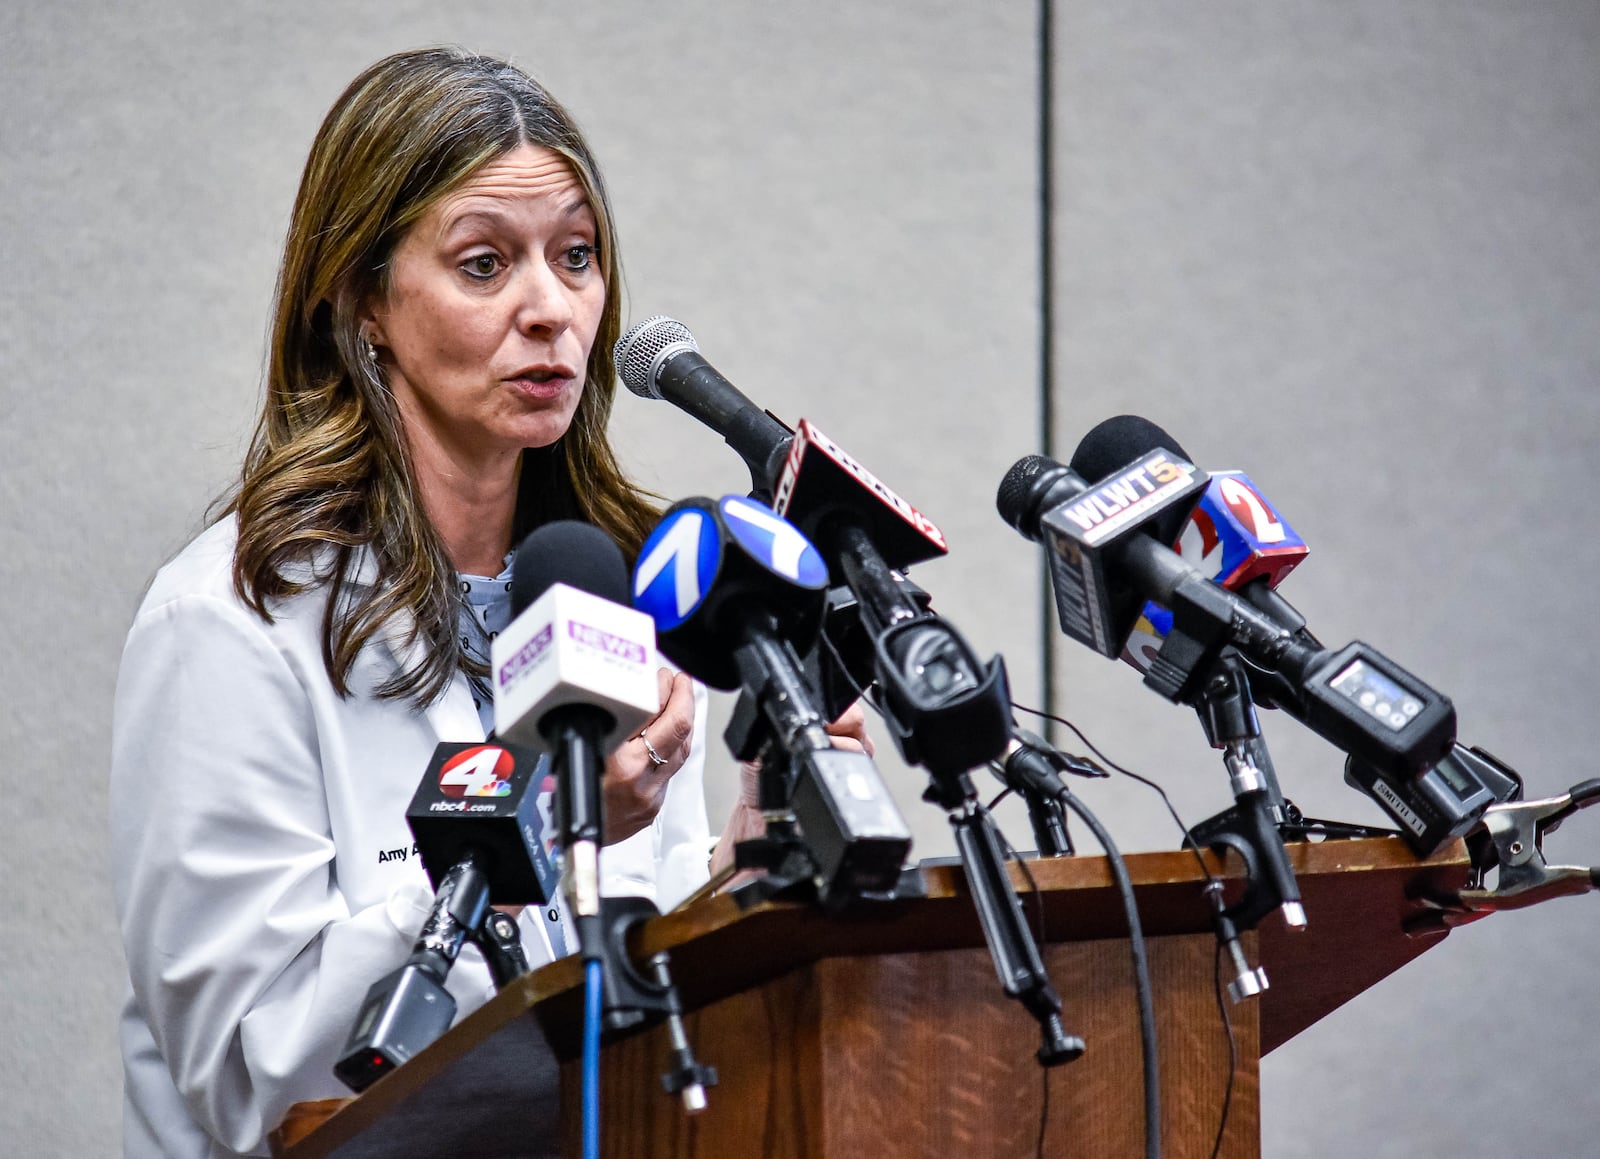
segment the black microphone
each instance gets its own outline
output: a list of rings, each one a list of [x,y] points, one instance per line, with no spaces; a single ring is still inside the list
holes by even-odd
[[[1255,483],[1243,471],[1213,472],[1205,495],[1191,515],[1176,548],[1181,555],[1221,587],[1237,593],[1285,629],[1314,645],[1320,644],[1306,629],[1306,619],[1281,595],[1277,584],[1309,554],[1309,547]],[[1450,841],[1469,832],[1493,803],[1515,798],[1518,782],[1504,775],[1495,759],[1458,743],[1434,767],[1417,776],[1395,775],[1353,758],[1346,760],[1345,780],[1384,808],[1418,856],[1428,858]],[[1143,621],[1122,658],[1142,672],[1148,668],[1165,634],[1165,611],[1147,604]],[[1276,708],[1275,688],[1284,693],[1282,679],[1256,670],[1248,674],[1257,702]],[[1254,755],[1267,779],[1282,821],[1282,801],[1263,744]],[[1295,700],[1291,689],[1281,696],[1293,716]]]
[[[1112,659],[1120,655],[1147,599],[1173,610],[1174,627],[1145,676],[1145,683],[1173,701],[1193,700],[1209,659],[1231,644],[1251,665],[1282,678],[1273,698],[1319,735],[1355,758],[1397,775],[1420,776],[1450,752],[1455,736],[1455,711],[1449,699],[1375,649],[1358,641],[1334,652],[1322,647],[1303,628],[1294,632],[1241,597],[1216,586],[1169,547],[1205,486],[1205,479],[1158,426],[1132,416],[1120,416],[1089,432],[1068,467],[1039,455],[1018,460],[999,485],[996,504],[1003,519],[1026,537],[1045,546],[1063,631]]]
[[[966,771],[1014,753],[1029,757],[1011,724],[1003,662],[996,658],[986,663],[954,627],[930,611],[928,596],[898,570],[948,553],[940,528],[810,422],[802,419],[795,434],[763,416],[748,399],[700,361],[694,340],[682,323],[658,315],[633,327],[616,346],[616,361],[629,388],[643,397],[668,398],[727,437],[745,439],[747,463],[781,463],[781,472],[757,477],[757,489],[772,488],[774,509],[816,543],[828,565],[832,587],[823,626],[824,648],[809,657],[829,716],[843,710],[864,686],[876,680],[880,704],[896,745],[909,763],[924,765],[938,779],[940,803],[950,807],[966,795]],[[1064,840],[1040,844],[1041,852],[1064,852]],[[1031,806],[1050,801],[1030,789],[1023,790]]]
[[[370,987],[345,1046],[334,1066],[335,1076],[357,1093],[405,1062],[448,1029],[457,1008],[453,997],[444,989],[444,981],[464,941],[481,926],[488,911],[489,890],[480,866],[470,856],[451,868],[442,881],[408,961]]]
[[[768,817],[768,835],[786,836],[782,818],[792,809],[815,864],[806,868],[821,900],[836,904],[864,892],[885,892],[895,886],[910,843],[910,833],[869,756],[835,748],[795,650],[812,642],[820,625],[828,572],[816,550],[797,529],[754,500],[731,495],[718,500],[688,498],[671,507],[642,547],[633,580],[634,602],[655,620],[661,651],[694,676],[718,688],[743,690],[725,736],[736,758],[762,759],[761,808]]]
[[[769,495],[783,465],[792,433],[774,417],[757,407],[703,358],[689,329],[673,318],[656,315],[632,326],[614,346],[614,363],[626,387],[641,397],[670,401],[718,433],[745,461],[751,472],[754,490]]]
[[[940,529],[807,420],[802,420],[797,433],[761,409],[705,361],[690,331],[681,321],[658,315],[636,324],[615,344],[614,360],[624,384],[639,397],[669,401],[720,434],[751,468],[754,487],[778,512],[816,542],[823,522],[843,517],[866,531],[891,568],[902,568],[946,554],[948,549]],[[838,571],[828,550],[820,541],[833,573]]]
[[[948,811],[1001,983],[1042,1023],[1041,1061],[1052,1065],[1078,1056],[1084,1045],[1062,1028],[1060,999],[1051,987],[1003,866],[998,837],[967,773],[972,769],[1004,758],[1014,738],[1004,664],[997,656],[986,663],[953,626],[929,610],[925,597],[895,571],[948,552],[937,526],[806,420],[794,437],[703,363],[687,329],[671,319],[655,318],[636,326],[616,346],[616,360],[630,389],[645,397],[668,398],[721,433],[751,466],[758,489],[773,480],[773,509],[818,542],[833,584],[848,586],[854,605],[834,604],[827,659],[817,657],[823,685],[839,692],[868,672],[876,680],[879,706],[901,755],[932,774],[927,798]],[[1060,810],[1048,826],[1051,849],[1067,847]],[[684,631],[656,616],[668,655]]]
[[[514,926],[498,929],[490,905],[544,904],[552,896],[556,875],[542,844],[537,754],[502,742],[440,742],[406,813],[418,854],[437,894],[407,960],[368,989],[334,1071],[350,1089],[361,1091],[439,1037],[452,1022],[457,1005],[444,984],[464,942],[474,940],[484,952],[498,987],[528,970]]]
[[[669,399],[723,435],[755,470],[757,489],[772,487],[774,510],[817,543],[835,585],[847,585],[853,599],[846,610],[836,598],[826,626],[833,649],[818,665],[830,709],[847,689],[876,678],[893,738],[905,759],[950,780],[1003,755],[1010,737],[1010,717],[1003,664],[997,659],[986,663],[954,627],[929,611],[926,596],[895,571],[948,552],[939,528],[807,420],[794,435],[757,407],[704,362],[690,332],[678,321],[658,315],[634,326],[616,345],[616,362],[627,385],[639,396]],[[835,665],[844,667],[847,677],[839,680]]]
[[[1134,538],[1147,538],[1164,546],[1174,543],[1206,487],[1205,478],[1163,430],[1136,415],[1109,418],[1085,436],[1068,467],[1044,456],[1028,456],[1015,463],[999,485],[996,501],[1002,519],[1028,539],[1050,546],[1049,563],[1062,631],[1112,659],[1120,655],[1145,603],[1144,594],[1106,574],[1114,551]],[[1063,526],[1059,534],[1050,534],[1040,521],[1049,513]]]

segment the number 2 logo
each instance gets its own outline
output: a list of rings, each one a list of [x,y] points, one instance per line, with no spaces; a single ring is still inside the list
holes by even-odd
[[[1267,544],[1281,543],[1286,537],[1286,529],[1268,510],[1262,497],[1250,487],[1234,476],[1223,476],[1219,482],[1219,493],[1231,512],[1260,543]]]

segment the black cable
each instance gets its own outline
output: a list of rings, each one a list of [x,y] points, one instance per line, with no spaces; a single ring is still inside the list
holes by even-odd
[[[1214,920],[1221,919],[1224,909],[1222,898],[1223,884],[1209,869],[1189,828],[1180,817],[1165,791],[1159,784],[1118,764],[1107,756],[1070,720],[1013,702],[1013,707],[1020,711],[1054,720],[1067,728],[1083,742],[1103,763],[1117,772],[1151,788],[1159,795],[1173,819],[1185,836],[1187,845],[1194,855],[1207,883],[1204,891],[1214,907]],[[1212,1159],[1216,1159],[1225,1131],[1238,1071],[1238,1056],[1237,1041],[1229,1009],[1223,997],[1218,966],[1222,949],[1220,926],[1213,971],[1218,1010],[1229,1045],[1229,1072]],[[1069,796],[1062,798],[1070,804],[1077,799]]]
[[[1145,1153],[1148,1159],[1159,1159],[1161,1147],[1160,1136],[1159,1068],[1158,1064],[1154,1006],[1144,937],[1132,883],[1124,860],[1109,834],[1090,810],[1064,786],[1059,799],[1080,817],[1104,850],[1126,913],[1139,1015],[1144,1087]]]
[[[865,689],[858,683],[850,672],[842,657],[828,635],[824,632],[818,636],[818,640],[825,646],[836,665],[838,670],[844,677],[856,694],[858,699],[864,702],[882,717],[882,711],[867,695]]]
[[[1238,1055],[1237,1042],[1224,996],[1221,967],[1223,950],[1220,941],[1215,948],[1213,971],[1214,994],[1227,1038],[1229,1051],[1229,1063],[1228,1078],[1221,1110],[1221,1114],[1210,1159],[1217,1159],[1222,1145],[1231,1108],[1232,1097],[1238,1070]]]
[[[1053,1068],[1045,1067],[1040,1067],[1042,1087],[1040,1123],[1036,1146],[1036,1159],[1044,1159],[1044,1152],[1049,1114],[1050,1089],[1049,1080]]]
[[[1012,702],[1014,709],[1058,723],[1069,729],[1103,763],[1115,771],[1148,787],[1158,794],[1175,823],[1184,835],[1186,847],[1191,851],[1209,886],[1220,888],[1220,883],[1205,862],[1193,834],[1177,812],[1165,790],[1156,782],[1124,767],[1109,758],[1074,724],[1064,717]]]
[[[1026,861],[1017,851],[997,825],[995,831],[1001,842],[1005,856],[1016,864],[1028,883],[1029,890],[1035,901],[1037,936],[1041,949],[1047,945],[1043,895]],[[1044,1151],[1049,1113],[1049,1079],[1050,1067],[1041,1067],[1042,1087],[1040,1124],[1035,1153],[1042,1159]],[[995,799],[1000,800],[1012,791],[1008,788]],[[986,809],[992,809],[992,804]]]
[[[1049,943],[1046,934],[1043,895],[1028,865],[999,828],[995,825],[995,830],[1003,846],[1007,856],[1016,863],[1028,884],[1029,890],[1035,900],[1036,922],[1036,929],[1038,941],[1041,946]]]

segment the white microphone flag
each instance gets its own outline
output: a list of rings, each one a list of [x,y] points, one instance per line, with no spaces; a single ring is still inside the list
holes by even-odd
[[[492,641],[491,660],[496,734],[507,741],[546,754],[551,747],[538,731],[539,722],[551,709],[570,704],[585,704],[608,710],[617,723],[601,740],[602,751],[609,753],[659,713],[655,624],[647,614],[559,582],[553,585]]]

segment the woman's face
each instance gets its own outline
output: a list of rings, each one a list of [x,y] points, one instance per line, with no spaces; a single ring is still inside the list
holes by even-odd
[[[567,430],[580,399],[590,350],[599,326],[606,292],[597,254],[597,223],[583,188],[563,156],[542,147],[524,145],[489,162],[412,226],[393,252],[385,295],[372,308],[367,328],[412,443],[424,440],[463,468],[554,442]]]

